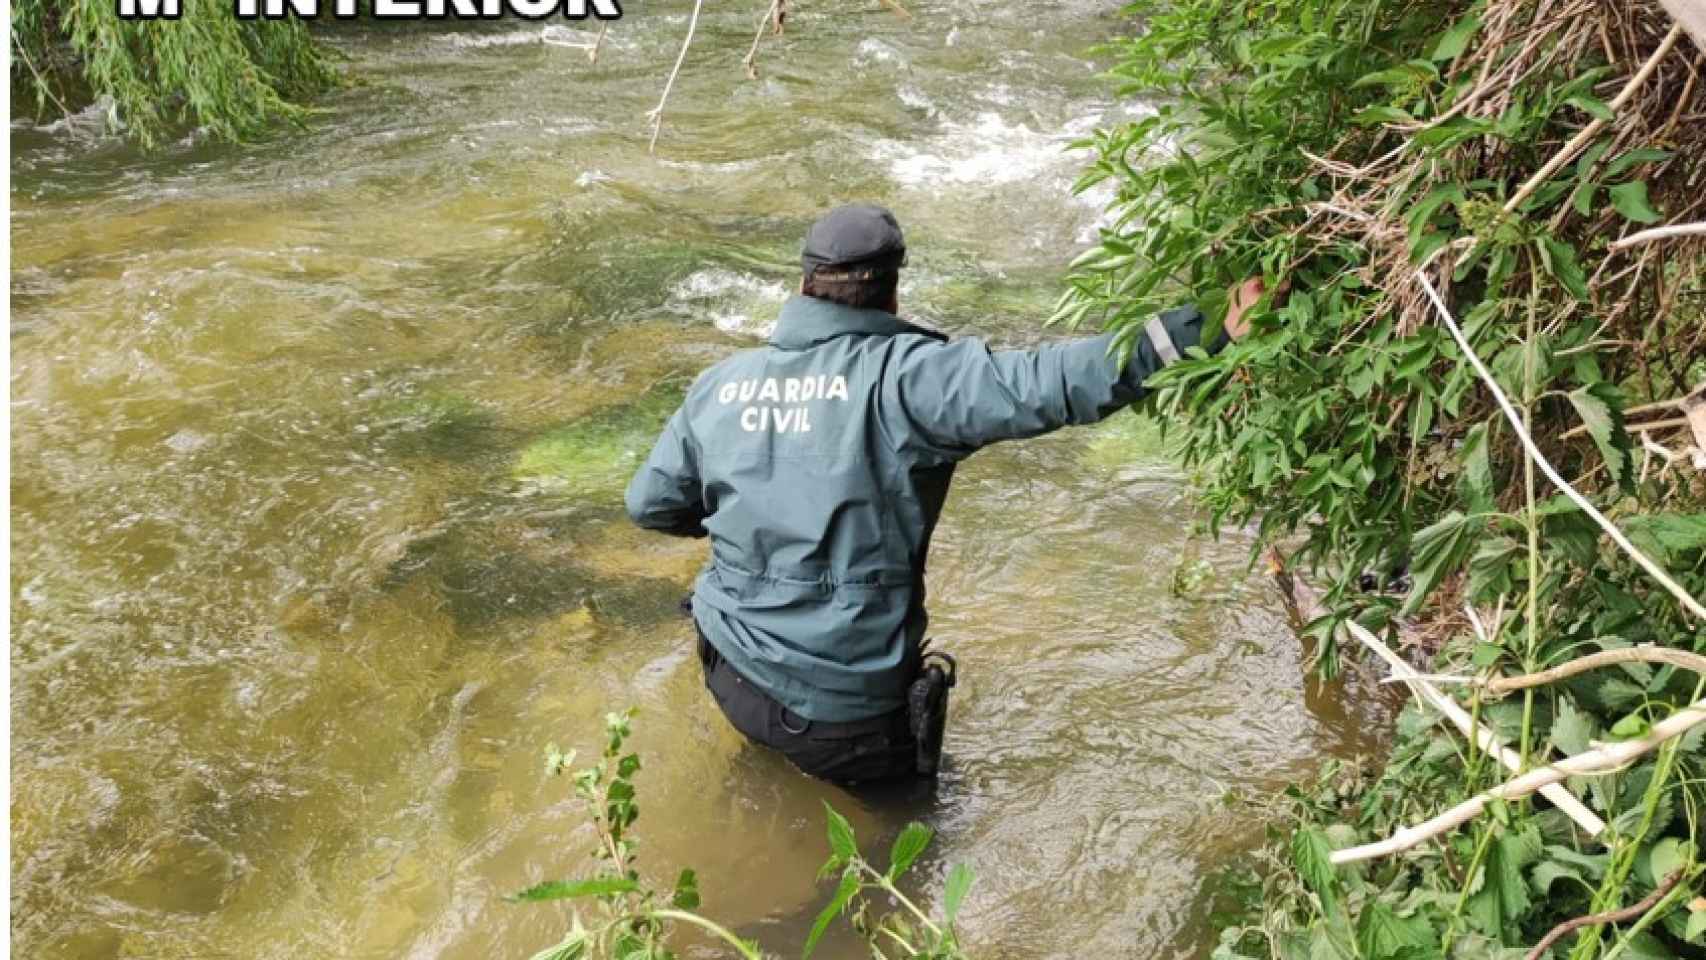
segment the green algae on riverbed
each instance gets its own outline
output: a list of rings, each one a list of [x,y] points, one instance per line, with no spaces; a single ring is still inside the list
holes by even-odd
[[[684,396],[688,380],[672,379],[651,387],[633,402],[591,413],[547,432],[521,450],[513,471],[515,478],[537,484],[547,490],[586,494],[620,491],[647,454],[665,422]]]

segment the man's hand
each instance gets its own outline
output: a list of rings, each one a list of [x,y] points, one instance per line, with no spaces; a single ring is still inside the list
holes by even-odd
[[[1267,290],[1260,275],[1250,277],[1228,289],[1228,309],[1223,326],[1228,335],[1235,341],[1241,339],[1249,333],[1250,327],[1247,318],[1248,312]],[[1291,284],[1286,280],[1281,283],[1276,292],[1276,299],[1283,297]]]

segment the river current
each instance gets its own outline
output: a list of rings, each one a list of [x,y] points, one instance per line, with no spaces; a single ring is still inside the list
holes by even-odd
[[[980,959],[1206,956],[1223,871],[1246,866],[1263,824],[1240,804],[1369,746],[1367,724],[1306,684],[1299,649],[1241,531],[1194,537],[1190,484],[1141,417],[980,452],[961,469],[931,556],[932,633],[961,660],[943,776],[934,793],[873,801],[807,780],[738,739],[708,701],[678,606],[705,547],[636,531],[624,518],[620,492],[687,379],[728,352],[758,344],[798,275],[797,247],[810,220],[834,203],[872,199],[896,210],[912,247],[902,312],[929,325],[1011,346],[1036,342],[1067,263],[1093,238],[1103,196],[1071,197],[1075,138],[1146,109],[1113,96],[1092,46],[1134,28],[1111,3],[926,2],[904,18],[879,5],[799,6],[760,51],[758,80],[740,68],[762,5],[707,7],[651,156],[647,120],[687,23],[687,4],[630,5],[593,65],[580,47],[591,33],[530,23],[338,29],[328,33],[358,83],[325,98],[306,129],[235,147],[188,138],[144,154],[82,120],[12,129],[12,932],[15,957],[523,958],[560,937],[569,908],[507,904],[506,892],[584,871],[590,838],[568,784],[541,774],[547,743],[595,752],[604,711],[638,706],[641,867],[664,883],[683,865],[698,869],[707,914],[783,955],[795,955],[827,890],[812,881],[827,852],[821,803],[831,801],[879,854],[909,818],[939,833],[912,885],[932,897],[954,861],[978,872],[961,928]],[[836,960],[866,955],[840,928],[818,954]]]

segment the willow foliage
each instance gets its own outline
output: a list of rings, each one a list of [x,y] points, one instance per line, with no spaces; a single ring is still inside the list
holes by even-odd
[[[107,102],[112,118],[148,146],[188,125],[201,126],[218,138],[241,140],[279,121],[300,122],[305,115],[303,99],[335,83],[338,76],[299,20],[238,20],[227,0],[183,0],[181,20],[125,21],[116,17],[114,0],[17,0],[12,4],[13,88],[30,96],[39,115],[68,114],[93,102]]]

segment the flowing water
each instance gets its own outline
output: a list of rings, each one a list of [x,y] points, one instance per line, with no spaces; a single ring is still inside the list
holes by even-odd
[[[688,19],[684,3],[630,8],[593,66],[563,27],[517,24],[336,30],[359,84],[327,98],[309,130],[235,148],[187,140],[146,156],[79,123],[12,129],[12,929],[15,957],[522,957],[557,939],[568,908],[506,904],[504,893],[582,870],[589,836],[566,783],[541,776],[546,743],[595,749],[604,710],[639,706],[642,865],[658,879],[697,866],[710,916],[793,955],[822,899],[823,800],[843,809],[875,850],[915,817],[939,831],[915,885],[934,896],[949,862],[977,869],[963,930],[980,958],[1192,956],[1208,951],[1220,873],[1260,842],[1261,824],[1226,798],[1267,793],[1332,756],[1366,750],[1369,723],[1305,687],[1298,648],[1236,530],[1217,543],[1192,537],[1188,486],[1139,417],[979,453],[962,469],[932,556],[933,632],[965,665],[948,734],[949,767],[930,795],[848,797],[739,742],[706,699],[678,605],[704,546],[641,533],[624,521],[620,490],[688,377],[719,357],[757,342],[797,275],[796,247],[810,219],[834,202],[872,198],[896,209],[913,247],[902,310],[927,323],[1011,345],[1035,341],[1064,266],[1094,231],[1098,198],[1071,199],[1072,138],[1141,109],[1112,99],[1089,46],[1129,28],[1107,1],[1017,5],[931,0],[904,19],[877,6],[798,9],[748,81],[739,67],[758,9],[707,9],[651,159],[645,121]],[[863,956],[850,934],[837,931],[821,956]]]

